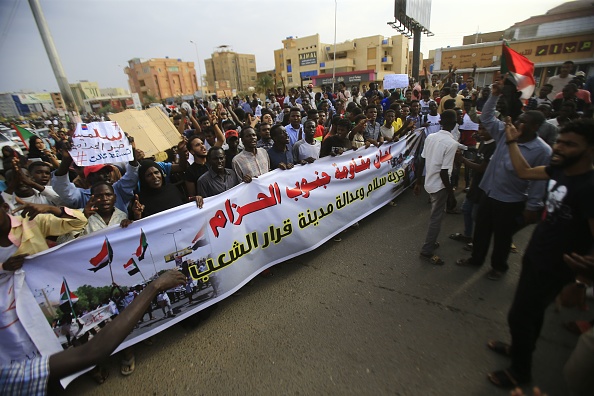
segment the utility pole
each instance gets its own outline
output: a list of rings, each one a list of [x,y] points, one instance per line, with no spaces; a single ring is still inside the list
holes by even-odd
[[[38,0],[29,0],[29,4],[40,33],[45,48],[62,96],[66,104],[68,110],[77,114],[78,114],[78,109],[74,99],[74,97],[63,68],[52,37]]]

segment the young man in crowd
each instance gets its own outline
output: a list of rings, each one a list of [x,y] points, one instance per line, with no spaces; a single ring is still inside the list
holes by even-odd
[[[313,138],[316,132],[316,124],[314,120],[309,120],[304,123],[304,138],[296,143],[293,147],[293,157],[297,163],[304,161],[310,163],[319,158],[320,156],[321,142]]]
[[[232,167],[239,178],[245,181],[254,177],[257,177],[269,171],[270,169],[270,161],[266,150],[262,148],[257,148],[257,136],[254,129],[250,127],[248,128],[242,129],[240,137],[245,149],[234,157],[232,163]]]
[[[213,147],[208,151],[207,158],[208,164],[209,166],[208,171],[199,178],[197,184],[197,194],[202,197],[205,198],[220,194],[228,190],[241,183],[241,181],[233,170],[226,167],[225,151],[220,147]]]
[[[450,131],[457,125],[457,114],[452,110],[448,110],[441,114],[441,124],[443,129],[436,133],[429,135],[426,139],[421,156],[424,160],[425,177],[419,176],[414,187],[415,196],[420,194],[420,185],[424,184],[425,189],[430,195],[432,205],[428,229],[425,240],[420,253],[420,257],[428,260],[435,265],[443,265],[444,261],[438,256],[433,253],[439,245],[437,239],[439,235],[442,220],[448,200],[453,198],[454,192],[450,182],[450,177],[458,144],[453,138]],[[419,174],[423,173],[421,168]]]
[[[585,285],[591,285],[594,279],[576,273],[565,262],[582,260],[584,256],[590,256],[590,261],[594,252],[594,197],[594,122],[590,119],[577,120],[561,128],[549,165],[531,166],[524,156],[519,146],[525,125],[520,123],[515,128],[508,118],[505,125],[505,141],[513,167],[521,179],[548,181],[545,208],[541,221],[535,229],[522,260],[522,268],[515,296],[508,315],[508,322],[512,341],[510,345],[497,341],[489,341],[488,347],[498,353],[510,357],[511,363],[508,369],[493,372],[488,375],[489,380],[498,387],[512,388],[531,381],[532,356],[543,324],[545,311],[561,291],[562,297],[575,296],[585,296]],[[574,367],[583,373],[579,379],[585,384],[572,384],[587,389],[586,383],[592,384],[591,365],[588,369]],[[594,334],[589,336],[590,346]]]
[[[294,165],[294,160],[291,149],[289,147],[289,137],[285,129],[282,125],[276,125],[271,128],[270,134],[274,143],[272,147],[266,151],[270,160],[270,171],[278,168],[285,169],[291,169]]]

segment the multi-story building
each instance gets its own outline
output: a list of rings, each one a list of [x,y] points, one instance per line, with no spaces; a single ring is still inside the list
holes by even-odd
[[[588,75],[594,74],[594,8],[589,0],[579,0],[565,3],[550,10],[544,15],[535,16],[515,24],[504,31],[468,36],[464,41],[472,44],[455,47],[436,49],[433,72],[442,75],[446,74],[451,66],[457,68],[457,72],[467,76],[472,72],[474,65],[477,66],[475,79],[477,87],[491,84],[501,66],[502,39],[505,39],[511,48],[525,56],[535,64],[535,79],[539,88],[549,77],[558,74],[560,66],[567,60],[573,61],[576,66],[573,72],[583,71]],[[480,42],[494,38],[499,41]]]
[[[133,93],[138,93],[145,104],[153,101],[170,100],[175,100],[185,95],[194,95],[199,89],[195,70],[193,62],[184,62],[180,59],[156,58],[146,60],[135,58],[128,61],[128,66],[124,70],[128,77],[128,81],[130,89]]]
[[[256,86],[257,80],[256,62],[255,55],[251,54],[241,54],[234,52],[229,46],[223,45],[218,47],[209,59],[205,59],[206,77],[208,93],[220,96],[229,95],[234,92],[241,91],[247,91]]]
[[[99,97],[101,96],[99,87],[97,82],[90,82],[86,80],[82,80],[77,83],[71,83],[70,85],[74,98],[76,104],[80,112],[84,109],[84,100]]]
[[[319,34],[310,36],[304,37],[288,37],[282,41],[284,47],[274,51],[276,76],[278,85],[283,80],[287,88],[299,86],[303,83],[313,83],[315,87],[331,84],[333,71],[337,82],[345,82],[348,86],[371,82],[382,82],[385,74],[409,74],[408,62],[409,46],[408,40],[405,36],[399,35],[390,37],[376,36],[357,38],[333,45],[320,42]],[[336,60],[333,59],[336,50]]]

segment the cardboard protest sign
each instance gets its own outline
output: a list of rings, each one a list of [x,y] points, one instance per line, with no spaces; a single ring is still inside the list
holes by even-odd
[[[72,146],[70,154],[76,164],[80,166],[86,166],[118,162],[127,162],[133,160],[133,151],[123,131],[116,121],[105,121],[107,122],[79,123],[72,137]]]
[[[155,155],[177,145],[181,138],[179,133],[173,124],[162,110],[155,107],[149,109],[140,111],[131,109],[116,114],[110,115],[111,119],[116,121],[127,133],[134,137],[136,147],[144,151],[147,157]]]
[[[386,89],[407,88],[409,84],[409,79],[408,75],[404,74],[389,74],[384,76],[383,88]]]

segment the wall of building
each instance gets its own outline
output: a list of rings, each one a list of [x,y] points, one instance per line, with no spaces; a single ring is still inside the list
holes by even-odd
[[[289,37],[282,41],[284,47],[274,51],[276,78],[279,84],[284,81],[287,87],[295,87],[301,85],[301,80],[308,84],[313,76],[325,75],[333,73],[348,73],[360,71],[363,75],[369,70],[374,71],[376,80],[380,82],[385,74],[408,73],[408,54],[409,50],[408,39],[401,35],[389,37],[375,36],[357,38],[336,44],[336,58],[334,62],[334,45],[320,42],[319,35],[298,38]]]
[[[146,100],[145,96],[151,96],[158,100],[173,97],[179,97],[185,95],[193,95],[198,89],[198,85],[196,73],[193,62],[184,62],[180,59],[158,58],[147,60],[143,60],[136,58],[129,61],[129,66],[124,70],[128,76],[128,81],[131,91],[140,95],[141,100]]]
[[[217,91],[246,91],[251,87],[255,87],[257,82],[257,75],[255,54],[241,54],[231,51],[221,51],[213,53],[210,59],[205,59],[205,64],[207,85],[209,93],[217,93]]]

